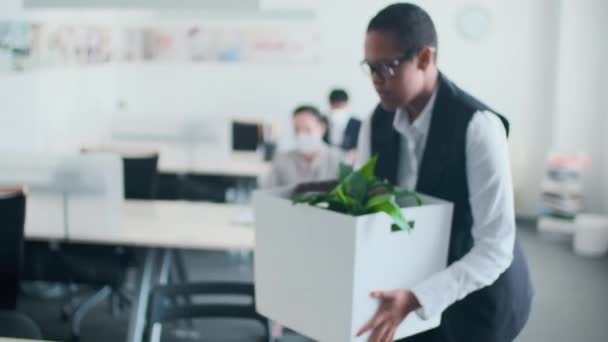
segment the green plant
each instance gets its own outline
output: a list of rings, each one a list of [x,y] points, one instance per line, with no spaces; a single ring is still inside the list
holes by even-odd
[[[362,167],[356,171],[350,166],[345,164],[340,165],[339,178],[337,182],[328,182],[307,184],[297,187],[292,197],[294,204],[303,203],[328,209],[334,211],[357,216],[381,212],[388,214],[392,219],[392,231],[411,231],[414,222],[408,222],[402,214],[400,203],[409,198],[414,198],[417,205],[422,205],[421,200],[415,192],[409,191],[399,191],[388,181],[377,178],[375,174],[375,168],[378,156],[374,156]]]

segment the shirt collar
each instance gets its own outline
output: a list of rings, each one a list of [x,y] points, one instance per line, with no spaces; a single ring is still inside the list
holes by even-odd
[[[404,135],[414,131],[425,136],[427,135],[430,128],[431,119],[438,91],[438,87],[437,86],[431,97],[419,115],[413,123],[410,122],[406,108],[398,108],[393,122],[393,127],[400,133]]]
[[[349,111],[350,110],[346,107],[344,108],[336,109],[332,111],[330,117],[329,116],[330,121],[333,125],[344,126],[345,126],[350,118]]]

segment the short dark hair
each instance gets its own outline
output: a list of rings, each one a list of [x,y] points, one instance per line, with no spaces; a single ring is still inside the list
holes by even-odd
[[[348,93],[343,89],[335,89],[330,92],[329,98],[329,102],[332,103],[343,102],[347,102],[349,99]]]
[[[296,108],[293,113],[293,117],[294,117],[304,112],[309,113],[315,117],[318,121],[325,124],[326,122],[324,115],[321,113],[317,107],[310,105],[301,105]]]
[[[418,54],[423,47],[431,47],[435,48],[435,59],[437,55],[438,47],[437,33],[433,21],[427,12],[419,6],[408,3],[397,3],[388,6],[379,12],[370,22],[367,29],[368,32],[373,31],[387,32],[394,33],[407,59],[412,58]]]

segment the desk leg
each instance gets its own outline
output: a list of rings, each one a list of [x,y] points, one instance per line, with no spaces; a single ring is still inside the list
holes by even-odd
[[[161,285],[165,285],[168,283],[171,270],[171,266],[173,257],[173,251],[169,249],[162,251],[162,258],[158,279],[158,283]],[[150,341],[153,342],[160,342],[162,331],[162,325],[159,323],[154,323],[151,330]]]
[[[143,268],[140,273],[139,279],[137,296],[133,302],[127,337],[127,342],[142,342],[145,324],[145,319],[148,303],[148,298],[153,281],[158,255],[158,251],[153,248],[146,250]]]

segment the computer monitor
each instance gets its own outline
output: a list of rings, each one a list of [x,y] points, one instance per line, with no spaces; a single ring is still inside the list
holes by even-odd
[[[233,121],[232,126],[232,146],[233,150],[238,151],[255,151],[260,143],[262,143],[262,126],[258,123]]]

